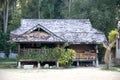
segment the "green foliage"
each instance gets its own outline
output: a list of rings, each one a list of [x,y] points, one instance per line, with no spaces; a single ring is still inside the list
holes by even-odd
[[[76,54],[74,50],[70,49],[66,50],[67,49],[61,49],[61,55],[59,59],[58,58],[58,63],[59,61],[60,65],[66,67],[71,65],[72,61],[75,57],[75,53]]]
[[[24,55],[20,56],[17,57],[18,61],[20,59],[32,59],[36,60],[36,56],[37,52],[36,54],[35,50],[31,50],[28,54],[27,50],[24,49]]]
[[[0,32],[0,50],[2,50],[6,52],[8,52],[10,48],[10,43],[7,42],[8,39],[9,41],[9,35],[6,33]]]
[[[42,5],[41,10],[41,18],[53,18],[54,16],[54,1],[52,0],[43,0],[41,3],[41,7]]]
[[[70,49],[67,50],[62,48],[63,49],[52,48],[54,49],[48,49],[50,50],[46,52],[46,49],[43,48],[40,53],[39,53],[34,50],[29,51],[29,54],[26,49],[24,52],[24,55],[22,56],[18,56],[18,60],[21,59],[31,59],[41,61],[57,61],[61,64],[60,65],[65,67],[71,65],[72,61],[72,59],[76,58],[75,57],[75,53],[76,54],[74,50]]]
[[[64,14],[62,14],[63,10],[65,6],[64,2],[66,1],[63,0],[53,0],[54,2],[54,18],[55,18],[59,19],[64,18]]]
[[[5,53],[9,53],[9,51],[10,49],[14,51],[18,50],[17,49],[16,45],[17,46],[15,43],[13,44],[7,41],[9,41],[9,34],[8,33],[4,33],[0,31],[0,51],[4,51]]]
[[[68,44],[70,43],[66,42],[61,46],[64,48],[68,46],[70,45]]]
[[[30,1],[26,0],[25,1],[21,1],[21,7],[22,15],[21,13],[22,18],[39,18],[39,7],[40,3],[39,5],[39,0],[28,0]]]
[[[103,47],[103,45],[98,45],[98,57],[99,63],[103,63],[103,59],[105,50]]]
[[[51,49],[44,49],[46,48],[41,49],[41,51],[39,54],[38,52],[34,50],[30,50],[28,54],[27,50],[24,50],[24,55],[23,56],[19,56],[18,59],[32,59],[40,61],[57,61],[60,55],[60,53],[58,49],[57,48]]]
[[[108,36],[109,42],[111,42],[115,40],[116,40],[116,36],[118,33],[117,29],[113,30],[110,31]]]
[[[15,12],[12,16],[12,18],[13,19],[9,20],[8,32],[12,31],[13,30],[14,30],[19,27],[21,18],[21,14],[19,12]]]
[[[91,23],[92,23],[93,27],[98,28],[96,29],[103,31],[107,36],[107,33],[116,27],[116,19],[115,21],[116,15],[116,0],[110,0],[112,1],[108,0],[76,0],[74,1],[73,1],[72,5],[71,18],[75,18],[82,19],[80,18],[85,19],[90,19]]]
[[[62,14],[63,7],[65,6],[64,3],[64,1],[62,0],[43,0],[41,3],[41,8],[40,15],[41,13],[41,18],[55,18],[59,19],[60,17],[60,19],[64,17],[64,14]]]
[[[56,48],[52,48],[54,49],[48,49],[51,50],[47,53],[44,53],[44,51],[41,55],[40,53],[38,58],[37,56],[37,60],[42,61],[57,61],[60,56],[60,51]],[[44,50],[44,49],[43,48],[43,50]]]

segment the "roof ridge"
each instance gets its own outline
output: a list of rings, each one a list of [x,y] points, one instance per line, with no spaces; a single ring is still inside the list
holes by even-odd
[[[56,19],[58,18],[54,19],[56,18],[52,19],[53,20],[69,20],[69,19],[72,20],[86,20],[86,19],[76,19],[74,18],[75,19],[70,18],[68,19],[67,18],[65,19],[60,18],[62,19]],[[20,20],[44,20],[42,19],[28,19],[23,18],[23,19]],[[52,20],[50,19],[48,17],[48,21],[49,20]],[[47,18],[45,19],[46,21],[47,19]],[[90,19],[87,19],[87,21],[88,20]]]

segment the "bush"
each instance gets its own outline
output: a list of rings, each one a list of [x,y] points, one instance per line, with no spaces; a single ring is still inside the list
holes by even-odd
[[[72,63],[72,59],[76,58],[75,57],[76,52],[74,50],[70,49],[66,50],[67,49],[61,49],[61,55],[59,59],[58,60],[59,64],[64,67],[67,67],[71,65]]]

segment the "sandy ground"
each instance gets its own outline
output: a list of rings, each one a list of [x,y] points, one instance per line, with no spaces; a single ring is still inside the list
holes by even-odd
[[[120,80],[120,72],[110,71],[105,71],[101,70],[98,68],[90,67],[92,68],[88,67],[90,68],[84,67],[86,68],[82,68],[66,69],[35,69],[31,70],[17,69],[0,69],[0,80]]]

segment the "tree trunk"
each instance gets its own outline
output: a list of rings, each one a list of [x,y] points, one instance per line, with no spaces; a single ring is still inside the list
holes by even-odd
[[[116,40],[112,42],[108,45],[107,46],[104,42],[103,45],[106,49],[106,50],[104,58],[105,64],[106,62],[107,69],[110,69],[111,63],[112,63],[111,56],[112,55],[111,50],[114,45],[116,41]]]
[[[109,66],[110,60],[109,62],[110,57],[109,59],[110,55],[109,56],[110,52],[110,48],[109,50],[107,46],[104,58],[104,61],[106,64],[107,69],[109,69],[110,65]]]
[[[68,6],[69,10],[68,8],[69,12],[68,10],[68,16],[70,19],[71,15],[71,0],[69,0],[68,4],[69,2],[69,8]]]
[[[40,10],[41,0],[39,0],[38,5],[38,17],[40,20]]]
[[[112,66],[111,62],[112,64],[111,55],[111,51],[108,52],[110,53],[105,53],[104,61],[105,61],[107,69],[110,69],[111,64]]]
[[[112,51],[109,55],[109,66],[112,66]]]
[[[4,3],[3,18],[3,24],[4,22],[3,26],[3,30],[5,34],[7,32],[8,22],[8,12],[9,4],[9,0],[5,0]]]

